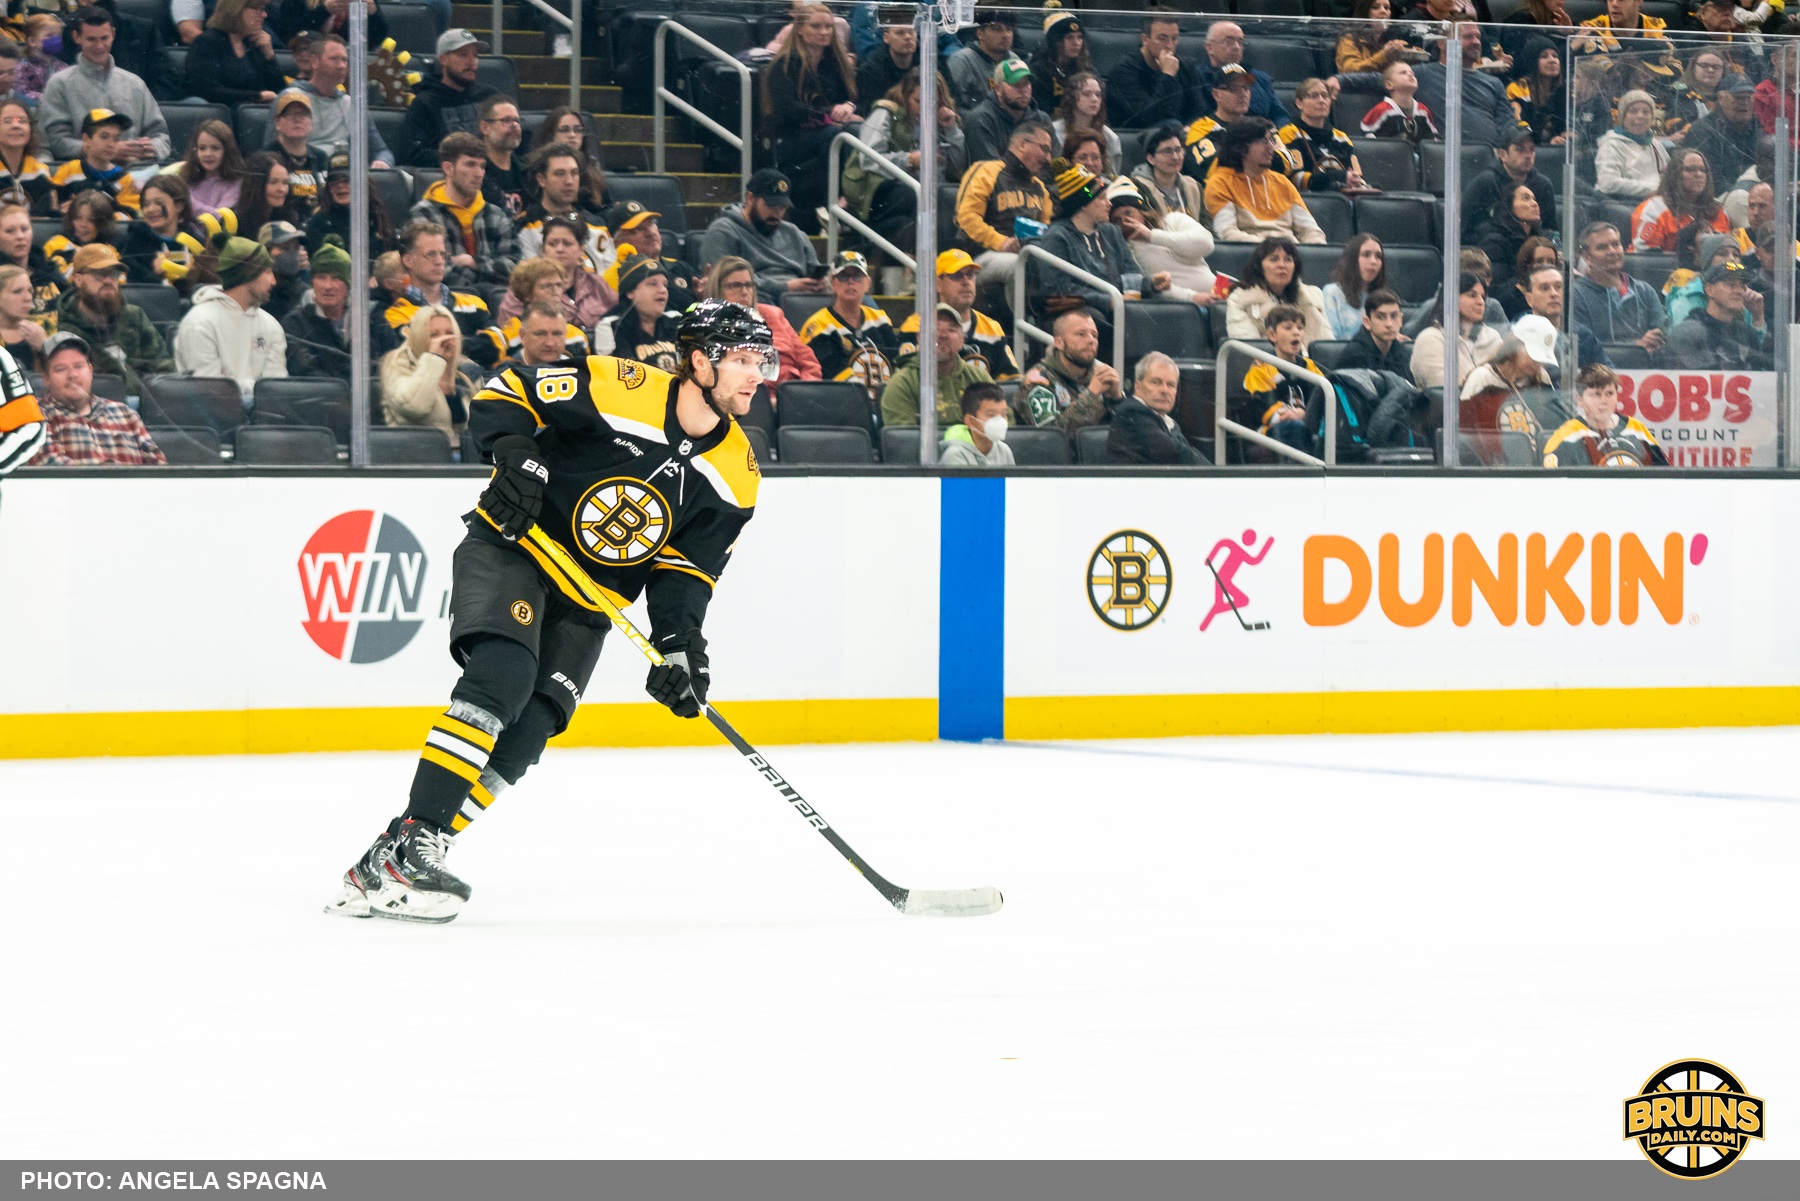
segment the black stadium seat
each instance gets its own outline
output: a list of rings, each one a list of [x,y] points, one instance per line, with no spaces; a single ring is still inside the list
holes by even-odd
[[[1128,59],[1131,55],[1140,53],[1140,35],[1136,27],[1129,30],[1114,30],[1090,28],[1086,33],[1088,52],[1097,72],[1103,79],[1120,63]]]
[[[256,151],[266,148],[270,139],[271,127],[271,106],[266,104],[238,105],[233,118],[234,130],[242,157],[247,158]]]
[[[804,293],[786,292],[781,297],[780,308],[797,333],[811,316],[832,303],[832,296],[827,293]]]
[[[1319,340],[1308,344],[1308,354],[1319,366],[1327,371],[1335,370],[1349,345],[1348,341],[1330,340]]]
[[[1386,246],[1410,245],[1439,246],[1440,231],[1433,198],[1420,195],[1379,194],[1360,196],[1355,199],[1355,224],[1358,233],[1374,234]]]
[[[446,465],[452,462],[452,445],[438,428],[426,426],[372,426],[368,432],[368,463],[373,466],[410,465]]]
[[[489,85],[508,96],[516,96],[520,93],[517,69],[510,56],[485,54],[478,58],[476,82]]]
[[[380,11],[386,22],[389,35],[395,42],[397,49],[416,55],[431,55],[435,53],[436,39],[442,32],[435,11],[428,5],[397,2],[390,0],[381,5]]]
[[[1255,36],[1253,31],[1248,31],[1243,53],[1243,65],[1265,71],[1275,80],[1297,83],[1304,78],[1320,76],[1319,59],[1312,47],[1302,43]],[[1257,12],[1263,11],[1259,2]]]
[[[337,443],[331,430],[318,427],[296,426],[245,426],[237,433],[235,458],[239,464],[255,466],[317,466],[338,464]]]
[[[777,433],[779,457],[782,465],[869,465],[873,458],[872,442],[868,428],[782,426]]]
[[[1308,210],[1324,231],[1327,241],[1333,244],[1343,244],[1356,232],[1353,208],[1350,199],[1337,191],[1303,192],[1302,198]]]
[[[1623,370],[1643,370],[1653,368],[1654,364],[1648,350],[1634,343],[1615,344],[1607,343],[1604,348],[1614,367]]]
[[[906,466],[918,466],[921,460],[920,441],[920,429],[916,426],[884,426],[881,432],[880,445],[882,462],[889,465]]]
[[[205,426],[221,433],[237,428],[245,422],[243,403],[236,383],[230,379],[189,377],[174,375],[156,375],[144,381],[146,392],[140,403],[147,423],[180,426]]]
[[[1345,131],[1352,135],[1358,161],[1367,182],[1388,192],[1418,190],[1420,186],[1418,156],[1413,144],[1402,139],[1373,139],[1356,137],[1357,126]]]
[[[777,387],[776,414],[780,425],[819,427],[827,426],[864,429],[870,427],[871,415],[868,390],[863,384],[846,381],[791,381]]]
[[[1212,352],[1209,323],[1201,308],[1189,302],[1157,301],[1125,301],[1125,359],[1129,364],[1154,350],[1179,358],[1205,358]]]
[[[1677,267],[1676,255],[1663,252],[1639,252],[1627,254],[1624,269],[1627,274],[1648,284],[1660,293],[1669,277]]]
[[[340,445],[349,443],[350,393],[348,380],[329,377],[283,377],[257,380],[253,395],[253,419],[257,425],[273,424],[329,428]]]
[[[1076,461],[1082,465],[1100,465],[1106,463],[1105,448],[1110,432],[1110,426],[1086,426],[1077,432],[1075,439]]]
[[[1384,246],[1386,264],[1391,288],[1408,304],[1418,304],[1431,299],[1441,287],[1443,276],[1443,257],[1437,248],[1412,246]]]
[[[375,129],[397,160],[402,151],[401,147],[405,140],[404,129],[407,109],[372,105],[369,109],[370,117]]]
[[[139,284],[127,283],[122,285],[121,294],[124,302],[138,306],[153,323],[179,321],[182,315],[182,297],[174,288],[164,284]]]
[[[1420,144],[1419,149],[1423,190],[1437,196],[1444,195],[1445,148],[1442,141],[1429,141]],[[1461,184],[1465,191],[1470,180],[1493,167],[1496,161],[1493,148],[1480,143],[1464,145],[1460,154]]]
[[[222,463],[218,433],[210,427],[189,427],[160,426],[148,428],[151,438],[162,451],[169,464],[179,466],[216,466]]]
[[[1058,428],[1022,428],[1008,430],[1007,443],[1018,465],[1056,467],[1069,465],[1073,460],[1067,435]]]
[[[369,178],[376,194],[385,210],[396,233],[407,223],[412,199],[411,185],[405,173],[399,170],[376,170],[369,172]],[[390,148],[396,144],[390,142]]]

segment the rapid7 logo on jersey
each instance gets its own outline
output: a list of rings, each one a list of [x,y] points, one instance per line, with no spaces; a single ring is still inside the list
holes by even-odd
[[[422,600],[428,564],[426,553],[410,529],[393,517],[367,509],[340,514],[318,527],[299,555],[298,567],[306,615],[301,625],[314,643],[333,658],[359,664],[372,663],[391,657],[406,646],[423,623]]]

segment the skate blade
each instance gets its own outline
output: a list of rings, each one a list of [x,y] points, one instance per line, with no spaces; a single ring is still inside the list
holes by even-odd
[[[371,917],[371,906],[369,897],[360,889],[346,880],[341,885],[341,893],[324,907],[323,912],[329,915],[365,919]]]
[[[443,924],[455,920],[463,903],[462,898],[450,894],[417,892],[390,883],[371,899],[369,916],[390,920],[430,924]]]

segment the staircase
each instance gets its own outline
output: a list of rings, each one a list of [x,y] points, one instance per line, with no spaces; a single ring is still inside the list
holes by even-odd
[[[654,171],[654,116],[625,113],[621,89],[610,83],[610,55],[584,58],[582,66],[582,106],[595,120],[601,143],[601,163],[609,174]],[[539,30],[519,28],[520,5],[507,0],[504,51],[514,63],[521,86],[520,110],[538,114],[568,102],[568,60],[551,56],[552,36]],[[665,170],[680,182],[685,200],[685,217],[691,243],[697,247],[700,234],[724,206],[739,200],[741,185],[739,174],[706,172],[703,147],[697,142],[671,140],[665,144]],[[453,4],[453,22],[492,42],[492,10],[490,4]],[[869,302],[886,310],[897,326],[913,312],[913,297],[872,296]],[[688,122],[678,115],[665,117],[668,138],[692,137]],[[813,238],[817,253],[824,258],[825,238]]]

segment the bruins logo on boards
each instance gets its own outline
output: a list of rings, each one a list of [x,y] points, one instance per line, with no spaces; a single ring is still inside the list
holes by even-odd
[[[573,532],[578,545],[591,558],[609,566],[629,566],[649,558],[667,542],[670,526],[670,505],[656,489],[632,477],[612,477],[591,486],[574,507]]]
[[[1725,1172],[1739,1160],[1753,1138],[1764,1139],[1766,1105],[1761,1098],[1748,1094],[1741,1082],[1722,1065],[1703,1059],[1682,1059],[1662,1066],[1646,1080],[1638,1095],[1624,1101],[1624,1138],[1635,1141],[1652,1164],[1666,1174],[1688,1180],[1704,1179]]]
[[[1138,631],[1153,623],[1166,606],[1172,591],[1172,572],[1166,551],[1153,537],[1139,530],[1123,530],[1109,536],[1094,551],[1087,568],[1087,593],[1096,615],[1109,627],[1123,631]]]

